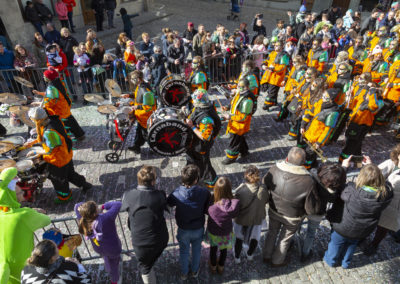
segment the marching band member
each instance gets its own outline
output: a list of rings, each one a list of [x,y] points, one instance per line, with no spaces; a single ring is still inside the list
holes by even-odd
[[[260,89],[260,83],[258,77],[255,73],[254,71],[255,65],[253,60],[245,60],[242,65],[242,71],[239,76],[238,81],[239,82],[242,78],[246,78],[249,81],[250,85],[249,90],[253,93],[256,98],[258,98]]]
[[[335,59],[335,60],[332,66],[328,72],[327,73],[327,78],[331,77],[333,76],[335,80],[337,77],[337,73],[339,65],[343,63],[349,63],[349,55],[347,51],[340,51]],[[326,80],[329,81],[329,79]],[[336,73],[336,78],[335,76]]]
[[[144,81],[142,71],[136,70],[131,73],[131,83],[133,87],[133,95],[129,95],[134,101],[133,112],[137,122],[136,134],[134,140],[134,145],[127,148],[137,154],[140,154],[140,147],[146,142],[147,132],[147,120],[156,109],[156,104],[154,94],[147,83]]]
[[[298,86],[303,79],[306,72],[307,66],[305,65],[305,61],[301,55],[296,55],[293,60],[293,66],[285,81],[281,84],[285,86],[284,90],[285,98],[281,106],[280,112],[278,114],[277,118],[273,119],[278,122],[282,121],[288,116],[289,112],[287,108],[294,96],[294,92],[296,91]]]
[[[49,115],[57,115],[63,121],[66,130],[70,130],[74,135],[76,139],[81,140],[85,139],[85,133],[71,113],[71,100],[63,82],[60,78],[58,72],[54,69],[50,67],[48,70],[44,71],[43,76],[44,80],[47,85],[46,92],[40,92],[36,90],[32,91],[34,94],[44,96],[43,107]]]
[[[206,73],[203,59],[199,56],[195,56],[192,61],[192,71],[191,73],[188,81],[191,87],[191,91],[192,93],[197,89],[201,88],[207,90],[208,90],[209,84],[208,77]]]
[[[361,77],[360,79],[359,88],[364,91],[358,91],[358,95],[355,96],[352,103],[353,106],[352,111],[349,116],[348,126],[345,135],[345,145],[340,155],[339,159],[340,163],[351,155],[359,156],[363,154],[361,150],[363,140],[373,124],[376,113],[383,105],[383,100],[378,99],[380,91],[376,88],[374,83],[369,83],[365,89],[366,81],[363,79],[366,77]]]
[[[386,46],[387,42],[387,41],[389,37],[387,33],[387,29],[386,26],[383,26],[379,28],[379,29],[371,40],[369,44],[369,48],[368,48],[371,52],[376,46],[380,46],[382,47]]]
[[[85,177],[75,172],[72,157],[73,157],[72,142],[65,131],[62,122],[55,116],[49,116],[43,108],[37,107],[39,108],[34,108],[29,111],[29,116],[35,124],[38,138],[31,142],[26,143],[23,147],[28,148],[37,143],[41,143],[44,150],[43,159],[47,164],[49,173],[49,178],[52,183],[57,195],[55,203],[60,204],[68,201],[71,199],[72,195],[69,185],[69,181],[85,192],[93,186],[86,181]],[[29,151],[28,156],[36,155],[35,151]]]
[[[325,69],[325,65],[327,64],[328,58],[328,54],[326,50],[322,49],[321,45],[321,41],[318,39],[314,39],[312,43],[312,47],[309,51],[306,62],[308,67],[313,67],[317,69],[320,73],[321,74],[323,73]]]
[[[271,52],[268,57],[264,62],[262,67],[265,72],[262,77],[260,84],[262,85],[266,84],[268,93],[265,100],[263,108],[265,110],[269,110],[269,108],[277,104],[277,98],[279,90],[281,86],[285,79],[285,77],[289,63],[289,57],[287,53],[283,49],[283,45],[281,41],[276,41],[274,45],[274,51]]]
[[[388,63],[390,65],[394,63],[396,56],[398,56],[400,55],[399,48],[399,41],[398,43],[397,39],[390,39],[390,43],[388,48],[384,49],[383,52],[384,61]]]
[[[352,81],[351,82],[352,68],[348,63],[341,63],[337,66],[337,70],[331,75],[327,78],[328,89],[329,88],[337,88],[339,91],[339,93],[335,100],[335,101],[338,106],[342,106],[343,105],[345,101],[345,97],[346,93],[350,90]]]
[[[353,76],[357,75],[361,75],[363,67],[363,62],[366,58],[368,53],[367,52],[364,45],[363,44],[363,38],[362,36],[358,36],[355,40],[354,45],[350,46],[348,50],[347,51],[349,55],[349,59],[353,61],[353,69],[352,74]]]
[[[303,112],[302,105],[303,107],[303,99],[307,97],[311,89],[312,82],[314,82],[317,78],[318,72],[315,68],[311,67],[306,70],[304,77],[305,78],[299,85],[295,91],[293,92],[294,96],[289,105],[288,108],[291,113],[290,124],[289,137],[288,139],[293,141],[297,139],[300,129],[300,123],[302,118]]]
[[[186,122],[192,129],[195,135],[191,146],[187,151],[187,164],[194,164],[198,166],[200,170],[200,177],[208,188],[212,189],[217,179],[217,175],[210,161],[210,152],[216,138],[221,128],[221,120],[216,111],[213,104],[209,99],[207,91],[201,88],[195,91],[192,96],[194,108],[189,116],[186,120]]]
[[[318,108],[320,108],[319,113],[315,110],[308,113],[308,116],[303,117],[300,132],[303,137],[311,144],[313,144],[316,149],[318,149],[325,145],[329,140],[329,138],[337,122],[339,115],[339,109],[334,101],[338,93],[338,89],[328,89],[322,93],[322,102]],[[310,147],[306,147],[306,160],[305,167],[308,169],[315,166],[316,162],[316,155]],[[305,144],[300,143],[298,146],[305,147]]]
[[[382,53],[383,53],[382,49],[378,44],[372,51],[371,56],[364,60],[363,73],[367,73],[367,72],[371,73],[372,79],[372,81],[378,84],[386,78],[388,73],[389,69],[388,63],[384,61]]]
[[[249,91],[250,82],[246,79],[241,79],[238,84],[238,92],[232,100],[231,103],[230,114],[223,117],[228,120],[227,133],[230,133],[230,141],[228,149],[225,150],[226,156],[222,163],[222,164],[227,165],[235,162],[239,155],[239,154],[243,157],[249,155],[248,146],[244,135],[250,130],[250,125],[252,117],[252,113],[254,112],[254,104],[255,98],[253,93]]]

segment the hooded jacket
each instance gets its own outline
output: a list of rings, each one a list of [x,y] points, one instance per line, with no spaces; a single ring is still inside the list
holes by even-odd
[[[237,199],[228,200],[230,199],[222,199],[222,200],[212,205],[208,208],[208,215],[209,215],[207,228],[208,232],[214,235],[219,236],[225,236],[229,235],[232,231],[232,219],[236,217],[239,213],[240,205],[240,201]]]
[[[393,197],[393,192],[392,187],[388,184],[386,185],[388,193],[385,198],[375,198],[376,193],[367,191],[361,188],[357,188],[351,182],[344,190],[341,195],[341,199],[344,203],[344,206],[341,221],[332,223],[332,228],[343,237],[351,239],[362,239],[368,236],[376,228],[382,212],[390,203]]]
[[[167,199],[168,205],[172,207],[176,206],[175,216],[177,224],[180,229],[187,230],[196,230],[204,227],[205,217],[211,196],[208,190],[204,188],[197,185],[187,188],[185,186],[181,185],[170,194]]]
[[[17,174],[17,168],[7,168],[2,171],[0,175],[0,264],[0,283],[20,283],[21,272],[27,259],[31,254],[34,247],[34,238],[33,233],[38,229],[49,225],[51,221],[48,216],[41,214],[30,208],[20,208],[20,204],[17,200],[15,191],[8,189],[9,183],[14,179]]]

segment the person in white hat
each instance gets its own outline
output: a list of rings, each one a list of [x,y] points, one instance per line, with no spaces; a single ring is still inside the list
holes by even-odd
[[[378,84],[385,79],[388,75],[389,67],[388,63],[384,61],[383,55],[383,51],[381,47],[382,46],[377,45],[372,51],[370,56],[364,61],[363,73],[370,72],[372,76],[372,81]]]
[[[72,157],[73,157],[72,142],[68,136],[61,121],[56,116],[49,117],[43,108],[38,107],[36,108],[32,108],[29,112],[30,119],[35,123],[37,132],[37,139],[24,145],[24,147],[28,148],[35,144],[40,143],[43,148],[43,159],[48,165],[49,176],[48,176],[53,185],[57,195],[55,203],[63,203],[69,201],[72,196],[69,186],[69,181],[85,192],[93,186],[86,181],[85,177],[75,172]],[[27,156],[37,155],[36,151],[30,151]]]

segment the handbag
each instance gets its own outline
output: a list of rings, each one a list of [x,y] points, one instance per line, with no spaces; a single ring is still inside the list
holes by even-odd
[[[98,75],[106,71],[102,66],[98,65],[93,65],[95,66],[91,67],[92,72],[94,76]]]

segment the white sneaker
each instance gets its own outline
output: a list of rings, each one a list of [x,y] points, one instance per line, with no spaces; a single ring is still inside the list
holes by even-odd
[[[255,255],[248,255],[246,252],[246,257],[248,261],[252,261],[254,256]]]
[[[234,257],[234,260],[235,264],[240,264],[241,262],[240,256],[239,258]]]

